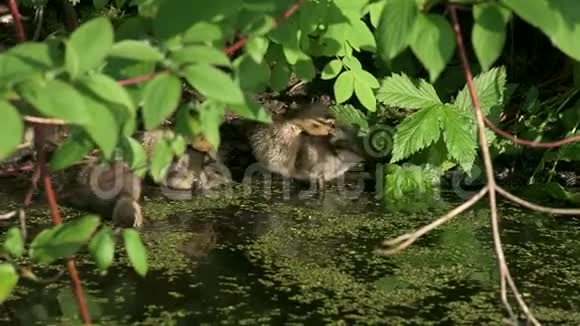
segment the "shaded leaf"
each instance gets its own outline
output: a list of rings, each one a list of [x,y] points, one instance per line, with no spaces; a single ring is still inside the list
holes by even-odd
[[[146,275],[148,268],[147,255],[146,250],[140,237],[139,233],[133,229],[123,229],[123,236],[125,248],[130,262],[134,269],[139,275],[143,277]]]
[[[115,243],[112,230],[108,227],[104,227],[96,233],[89,243],[89,251],[95,261],[97,266],[101,271],[105,271],[109,268],[113,261],[115,249]]]
[[[115,80],[107,75],[101,74],[94,74],[80,80],[83,86],[87,87],[91,92],[103,100],[125,106],[131,112],[131,116],[134,115],[135,109],[135,105],[126,89]]]
[[[8,102],[4,101],[0,101],[0,153],[0,161],[13,153],[21,142],[24,130],[23,121],[17,109]]]
[[[65,66],[70,75],[74,78],[79,74],[92,69],[96,68],[102,64],[106,56],[110,50],[113,44],[113,28],[111,23],[107,17],[97,17],[84,23],[74,31],[66,43],[65,62]]]
[[[418,11],[415,1],[403,0],[391,0],[385,2],[381,17],[376,33],[377,46],[381,57],[387,60],[391,60],[406,48],[411,40],[412,33]]]
[[[146,61],[157,62],[162,60],[164,56],[158,49],[152,46],[147,41],[133,40],[124,40],[118,42],[114,44],[108,54],[109,56],[128,59],[139,61]]]
[[[413,154],[425,148],[438,140],[440,136],[440,121],[442,117],[441,111],[444,105],[433,105],[422,109],[405,118],[405,120],[398,125],[396,133],[394,137],[394,145],[391,162],[396,162],[408,157]]]
[[[177,109],[181,95],[181,83],[179,79],[173,75],[169,74],[161,74],[156,77],[147,84],[144,90],[142,111],[144,124],[146,129],[150,130],[155,128],[162,124],[164,120],[170,116]]]
[[[277,63],[272,69],[270,77],[270,84],[271,88],[275,91],[280,91],[284,89],[288,86],[289,78],[290,80],[291,71],[289,67],[286,63]]]
[[[244,104],[244,97],[238,85],[236,85],[230,76],[224,72],[212,66],[204,64],[195,64],[185,68],[184,71],[185,77],[189,84],[206,97],[215,99],[230,104]]]
[[[211,65],[215,65],[228,67],[232,66],[229,58],[224,52],[213,47],[201,45],[191,45],[179,49],[171,53],[170,58],[178,64],[195,63]]]
[[[85,131],[78,129],[73,129],[70,135],[56,150],[52,155],[49,164],[51,171],[55,172],[71,166],[75,163],[80,160],[92,150],[95,146]]]
[[[143,177],[147,170],[147,156],[145,150],[140,142],[129,136],[124,136],[121,140],[121,144],[123,149],[124,157],[128,164],[130,169],[139,177]]]
[[[246,44],[245,49],[248,54],[252,57],[254,61],[260,64],[263,60],[264,56],[268,49],[270,43],[268,39],[264,37],[251,37]]]
[[[470,121],[453,106],[446,106],[441,110],[442,114],[442,130],[447,150],[450,156],[459,163],[464,172],[468,173],[472,168],[476,155],[477,142],[472,136],[470,125]]]
[[[506,71],[504,66],[492,68],[488,71],[475,76],[474,83],[477,95],[479,99],[481,109],[483,113],[487,115],[493,106],[501,104],[503,100],[503,93],[505,89],[506,81]],[[466,112],[471,114],[473,110],[473,107],[467,84],[458,94],[453,104]]]
[[[151,160],[150,174],[155,182],[158,183],[163,179],[166,174],[169,167],[173,159],[173,153],[172,149],[170,145],[166,139],[160,139],[154,144],[152,153]]]
[[[84,97],[85,108],[86,106],[90,118],[87,123],[83,124],[84,129],[90,136],[93,141],[101,150],[106,158],[111,158],[114,150],[117,144],[120,132],[120,123],[112,111],[114,109],[89,95]]]
[[[472,44],[476,55],[484,71],[489,69],[501,54],[506,38],[506,25],[510,15],[510,11],[494,3],[485,3],[483,4],[475,5],[473,9],[474,25],[472,31]]]
[[[3,246],[4,251],[14,258],[20,258],[24,251],[24,240],[21,232],[18,227],[11,227],[6,233]]]

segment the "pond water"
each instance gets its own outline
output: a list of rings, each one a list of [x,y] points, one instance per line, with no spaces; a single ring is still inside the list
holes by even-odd
[[[503,310],[499,300],[498,278],[492,249],[487,206],[485,202],[428,235],[399,255],[385,257],[375,253],[382,241],[418,227],[438,217],[445,209],[441,208],[414,214],[388,212],[370,195],[347,200],[331,190],[321,199],[286,199],[275,189],[269,198],[237,189],[227,198],[196,197],[185,201],[169,201],[157,195],[146,197],[144,210],[147,221],[142,233],[149,255],[149,273],[143,280],[132,271],[122,250],[117,250],[115,263],[107,275],[100,275],[84,253],[78,256],[77,261],[94,321],[104,325],[179,325],[214,324],[255,325],[330,324],[447,325],[502,324]],[[502,233],[508,262],[517,284],[539,319],[547,325],[580,325],[580,221],[569,218],[555,218],[533,213],[501,203]],[[13,296],[0,307],[0,325],[70,325],[79,323],[68,278],[66,274],[51,284],[37,284],[24,281]],[[29,212],[30,225],[38,226],[50,220],[47,211],[38,206]],[[0,190],[2,206],[8,209],[16,205],[13,187],[2,186]],[[57,273],[57,266],[35,270],[41,276],[49,278]],[[458,202],[451,194],[444,198],[450,207]],[[64,215],[70,217],[81,213],[64,208]],[[2,222],[0,230],[5,230],[9,222]]]

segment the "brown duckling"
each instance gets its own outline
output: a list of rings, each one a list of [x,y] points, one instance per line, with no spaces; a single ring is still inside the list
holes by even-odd
[[[141,178],[133,174],[125,162],[118,160],[109,163],[98,163],[95,159],[86,164],[75,166],[64,172],[63,183],[66,188],[61,195],[62,199],[71,206],[92,211],[103,216],[111,216],[115,225],[126,227],[140,227],[143,223],[143,214],[139,202],[142,190]]]
[[[320,189],[322,189],[323,182],[338,178],[364,158],[356,146],[355,134],[336,126],[336,121],[327,108],[320,104],[312,104],[303,109],[292,112],[276,120],[271,124],[258,126],[251,132],[250,141],[256,159],[269,170],[287,177],[303,180],[316,180]]]

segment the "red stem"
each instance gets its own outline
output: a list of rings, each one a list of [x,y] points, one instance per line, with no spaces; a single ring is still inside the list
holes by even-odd
[[[20,42],[25,42],[26,38],[24,29],[16,0],[9,0],[9,4],[11,13],[15,24],[18,40]]]
[[[531,141],[523,139],[520,139],[494,125],[488,118],[484,116],[484,121],[487,127],[491,129],[497,134],[511,141],[516,144],[522,145],[535,148],[556,148],[570,143],[579,142],[580,140],[580,135],[573,136],[556,141],[548,142],[543,142]]]

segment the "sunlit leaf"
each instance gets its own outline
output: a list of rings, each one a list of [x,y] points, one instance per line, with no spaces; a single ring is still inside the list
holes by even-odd
[[[108,54],[109,56],[128,59],[139,61],[146,61],[157,62],[163,60],[163,54],[156,48],[152,46],[146,41],[132,40],[124,40],[114,44]]]
[[[0,303],[3,303],[10,295],[13,289],[18,282],[19,276],[13,264],[7,263],[0,263]]]
[[[377,46],[380,54],[383,58],[390,60],[403,51],[408,46],[411,39],[413,27],[418,13],[418,9],[416,5],[415,1],[403,0],[391,0],[385,2],[384,7],[376,33]]]
[[[476,156],[476,151],[477,145],[476,140],[472,136],[470,125],[470,121],[453,106],[446,106],[441,109],[442,117],[441,121],[444,139],[447,150],[450,156],[459,163],[464,172],[469,172],[471,169]]]
[[[96,233],[89,243],[89,251],[95,261],[97,266],[101,271],[105,271],[109,268],[113,261],[115,249],[115,243],[112,230],[108,227],[104,227]]]
[[[123,229],[123,236],[125,248],[130,262],[134,269],[139,275],[143,277],[146,275],[148,268],[147,255],[146,250],[140,237],[139,233],[133,229]]]
[[[49,164],[51,171],[58,171],[71,166],[75,163],[80,160],[92,150],[95,146],[94,144],[84,130],[74,129],[73,130],[70,135],[56,150],[52,155]]]
[[[65,63],[65,67],[74,79],[79,74],[92,69],[96,68],[102,64],[106,56],[110,50],[113,44],[113,28],[111,23],[107,17],[97,17],[83,24],[73,32],[66,44]]]
[[[0,153],[0,161],[13,153],[21,142],[24,130],[22,118],[15,107],[14,107],[8,102],[4,101],[0,101]]]
[[[94,74],[80,80],[80,82],[94,94],[103,100],[124,106],[132,112],[135,112],[135,105],[126,89],[115,80],[107,75],[101,74]]]
[[[147,156],[142,144],[133,138],[129,136],[124,136],[121,140],[121,145],[123,149],[124,157],[128,164],[130,169],[138,176],[143,177],[147,170]]]
[[[244,97],[238,85],[236,85],[230,76],[224,72],[216,68],[206,64],[195,64],[185,68],[184,71],[185,77],[189,84],[198,90],[202,94],[210,98],[216,99],[229,104],[244,104]]]
[[[120,123],[113,112],[114,109],[90,95],[86,95],[83,99],[90,118],[88,122],[83,125],[84,129],[90,136],[93,141],[102,151],[106,158],[111,158],[119,137],[120,131]]]
[[[372,89],[368,83],[363,79],[357,79],[355,76],[354,85],[354,91],[358,99],[364,107],[370,111],[376,111],[376,99]]]
[[[413,154],[425,148],[439,139],[440,135],[440,121],[442,118],[442,112],[443,105],[433,105],[422,109],[405,118],[403,122],[398,125],[396,133],[394,137],[394,145],[391,162],[396,162],[408,157]]]
[[[342,103],[349,99],[352,95],[354,91],[354,73],[351,71],[343,71],[338,77],[335,81],[334,86],[334,93],[337,103]]]
[[[169,167],[172,161],[173,157],[173,153],[172,149],[170,145],[166,139],[161,139],[154,144],[151,158],[151,162],[150,173],[153,179],[156,183],[160,182],[166,174]]]
[[[476,91],[483,114],[488,114],[492,107],[501,103],[503,99],[503,93],[505,89],[506,81],[506,70],[504,66],[493,68],[488,71],[475,76],[474,83]],[[467,84],[458,94],[453,104],[466,112],[472,113],[473,107]]]
[[[368,27],[366,23],[359,19],[351,23],[352,26],[348,40],[351,45],[356,49],[359,49],[371,52],[375,52],[377,46],[374,36]]]
[[[269,40],[264,37],[251,37],[246,44],[245,51],[258,63],[262,63],[263,58],[267,51],[269,46]]]
[[[335,78],[341,71],[343,67],[342,62],[342,61],[338,59],[334,59],[330,61],[329,61],[324,67],[321,73],[321,77],[323,80],[327,80]]]
[[[417,81],[412,81],[406,74],[393,74],[393,75],[385,79],[377,92],[377,99],[386,105],[405,108],[414,109],[441,104],[442,103],[432,85],[421,79]]]
[[[14,258],[20,258],[24,251],[24,241],[21,230],[17,227],[11,227],[7,232],[4,240],[3,247],[4,251]]]
[[[171,74],[161,74],[156,77],[147,84],[144,91],[143,107],[142,111],[144,124],[148,131],[157,127],[176,110],[181,96],[181,83],[178,78]]]

